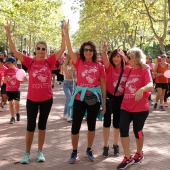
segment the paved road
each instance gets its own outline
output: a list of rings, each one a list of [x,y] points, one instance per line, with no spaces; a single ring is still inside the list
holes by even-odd
[[[86,148],[86,134],[87,128],[85,120],[83,123],[81,129],[79,145],[79,151],[80,161],[73,165],[68,164],[67,161],[70,156],[71,151],[72,151],[70,135],[71,123],[66,122],[62,117],[63,113],[64,103],[64,96],[61,85],[56,85],[54,89],[54,103],[49,118],[48,122],[46,139],[44,147],[44,154],[47,162],[41,163],[36,163],[37,141],[37,130],[36,130],[32,147],[31,152],[31,162],[27,165],[21,165],[19,162],[24,154],[25,146],[25,140],[26,118],[25,105],[27,89],[27,84],[22,84],[21,91],[21,107],[20,111],[22,120],[20,122],[13,125],[9,124],[10,115],[8,110],[0,113],[0,170],[36,170],[34,169],[48,170],[116,170],[117,165],[122,161],[122,148],[120,147],[121,156],[117,157],[113,157],[113,150],[109,149],[110,157],[106,158],[101,157],[103,144],[102,137],[102,122],[97,121],[96,133],[96,137],[94,143],[93,149],[96,161],[91,163],[86,160],[84,156]],[[155,111],[151,110],[150,114],[146,122],[144,130],[145,137],[144,150],[145,158],[142,164],[138,165],[134,165],[128,168],[130,170],[170,170],[170,111],[167,107],[166,111]],[[131,128],[130,134],[131,142],[131,149],[132,155],[135,151],[135,139]],[[109,145],[112,146],[112,141],[110,138]],[[153,93],[153,100],[155,96]],[[111,134],[111,139],[113,136]]]

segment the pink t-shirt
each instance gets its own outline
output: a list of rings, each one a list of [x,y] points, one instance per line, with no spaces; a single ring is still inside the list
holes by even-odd
[[[16,68],[8,68],[4,73],[4,77],[9,76],[10,78],[6,83],[6,91],[12,92],[16,91],[20,91],[20,80],[19,82],[16,78],[16,73],[18,70],[18,68],[14,67]]]
[[[106,90],[113,95],[114,95],[114,92],[117,85],[118,80],[120,76],[121,70],[123,69],[119,68],[116,68],[111,64],[110,63],[108,69],[106,69]],[[119,96],[124,94],[125,85],[128,77],[129,76],[129,72],[131,68],[130,66],[125,66],[125,68],[122,76],[121,79],[118,89],[116,93],[116,96]]]
[[[49,57],[48,58],[41,61],[36,60],[36,58],[31,58],[28,56],[24,56],[24,59],[23,64],[28,68],[29,72],[29,82],[27,98],[32,101],[37,102],[39,102],[47,100],[52,98],[53,96],[51,80],[51,70],[55,63],[56,63],[56,59],[55,55],[53,55]]]
[[[143,96],[139,101],[135,101],[135,93],[142,87],[146,85],[150,82],[152,82],[152,79],[151,74],[149,69],[145,69],[140,68],[136,69],[132,69],[129,76],[127,81],[126,83],[124,97],[122,102],[121,109],[131,112],[138,112],[147,111],[150,109],[148,101],[148,98],[151,93],[151,91],[145,92],[144,91]]]
[[[73,63],[74,67],[75,66],[77,73],[77,85],[79,86],[93,88],[91,87],[96,87],[100,85],[100,78],[104,78],[105,80],[105,72],[103,66],[100,62],[94,62],[82,61],[78,56],[76,64]],[[76,96],[76,99],[80,100],[80,95],[79,92]],[[89,93],[88,91],[87,93]]]
[[[150,68],[150,70],[154,70],[155,64],[153,63],[149,63],[151,64],[148,64]]]
[[[5,71],[8,69],[8,68],[4,66],[0,68],[1,81],[2,80],[3,81]]]

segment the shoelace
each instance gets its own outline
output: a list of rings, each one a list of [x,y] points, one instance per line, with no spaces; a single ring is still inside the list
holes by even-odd
[[[92,151],[92,150],[88,151],[87,151],[89,155],[89,156],[93,156]]]
[[[77,154],[76,152],[72,152],[71,158],[73,158],[78,155]]]
[[[140,155],[137,153],[135,153],[134,158],[134,159],[138,159]]]
[[[128,160],[125,156],[122,162],[123,163],[124,163]]]

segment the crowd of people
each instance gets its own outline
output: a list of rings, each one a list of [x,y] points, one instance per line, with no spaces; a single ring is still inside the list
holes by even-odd
[[[30,57],[24,50],[22,54],[16,47],[9,30],[12,23],[8,22],[5,26],[6,33],[8,38],[12,54],[5,57],[3,53],[0,53],[0,67],[1,93],[0,112],[7,108],[7,99],[11,115],[10,124],[14,124],[16,121],[20,121],[19,107],[20,95],[20,84],[26,80],[20,81],[16,78],[16,73],[18,69],[23,68],[29,75],[28,91],[26,105],[27,118],[26,141],[25,152],[21,162],[23,164],[28,164],[30,160],[30,152],[36,126],[36,119],[39,112],[38,127],[38,141],[37,162],[44,162],[45,158],[43,152],[43,147],[45,140],[47,122],[53,102],[53,90],[56,80],[57,74],[57,82],[63,85],[63,90],[66,98],[65,105],[63,112],[63,116],[67,121],[72,123],[71,131],[72,149],[71,157],[69,158],[68,163],[72,164],[76,163],[79,158],[78,151],[78,146],[80,130],[83,118],[86,116],[87,126],[87,147],[85,153],[87,160],[91,162],[95,161],[92,148],[95,136],[96,122],[97,118],[103,121],[103,152],[101,153],[105,158],[109,156],[109,144],[110,128],[112,123],[114,136],[113,141],[114,156],[120,156],[119,147],[119,137],[124,154],[123,161],[118,165],[117,169],[126,169],[129,165],[141,163],[144,158],[143,148],[144,142],[144,137],[143,130],[145,122],[149,114],[150,106],[157,110],[158,106],[158,101],[160,101],[159,109],[162,111],[168,106],[167,100],[170,95],[169,88],[170,86],[169,79],[164,76],[164,72],[170,69],[170,53],[166,53],[161,54],[160,58],[155,65],[150,56],[146,56],[140,48],[134,47],[125,52],[120,49],[116,49],[112,51],[108,51],[108,44],[104,41],[102,49],[102,53],[98,55],[96,46],[94,42],[89,41],[82,43],[79,53],[74,52],[70,41],[69,30],[69,21],[64,23],[61,33],[62,36],[61,47],[57,52],[50,50],[50,54],[47,58],[47,45],[45,41],[38,41],[35,47],[35,57]],[[133,129],[136,145],[136,153],[131,156],[130,147],[129,129],[131,121],[133,124]],[[150,94],[154,88],[157,92],[156,100],[154,104]],[[64,53],[67,46],[68,54]]]

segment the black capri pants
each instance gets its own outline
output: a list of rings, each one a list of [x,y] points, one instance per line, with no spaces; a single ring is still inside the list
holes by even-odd
[[[96,123],[96,119],[99,112],[100,107],[100,103],[98,102],[94,105],[91,106],[87,105],[84,101],[76,100],[75,98],[73,108],[73,117],[71,133],[74,135],[78,134],[80,130],[82,121],[86,111],[87,109],[87,121],[88,131],[95,131]]]
[[[34,132],[36,127],[36,120],[38,112],[39,110],[39,112],[38,129],[41,130],[45,130],[46,128],[47,121],[53,102],[53,98],[51,98],[51,99],[40,102],[34,102],[28,99],[27,100],[26,104],[27,114],[27,131],[32,132]]]
[[[119,128],[120,114],[120,109],[123,98],[123,94],[122,96],[115,96],[113,101],[113,99],[107,99],[106,102],[106,113],[104,115],[103,127],[108,128],[111,126],[111,116],[113,112],[113,121],[112,123],[114,128],[118,129]]]
[[[144,126],[145,121],[149,114],[149,111],[135,112],[129,112],[125,110],[121,110],[120,115],[120,136],[123,137],[128,137],[129,135],[129,129],[131,121],[133,121],[133,131],[135,135],[136,138],[139,139],[144,137],[142,136],[144,136],[142,131]]]

